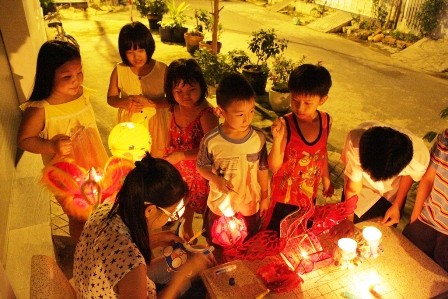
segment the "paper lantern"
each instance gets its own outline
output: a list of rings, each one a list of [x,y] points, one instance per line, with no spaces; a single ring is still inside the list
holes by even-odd
[[[244,241],[248,234],[247,229],[244,218],[241,214],[238,213],[233,216],[227,217],[224,215],[214,221],[211,230],[212,242],[221,246],[225,248],[230,246],[241,245]]]
[[[113,156],[127,158],[132,160],[137,161],[141,160],[144,156],[146,151],[151,152],[151,137],[149,133],[147,128],[140,124],[129,122],[124,122],[116,125],[111,131],[108,138],[108,142],[109,148]]]
[[[175,242],[172,246],[168,246],[163,249],[163,254],[165,257],[166,262],[168,267],[167,270],[170,271],[177,271],[182,265],[186,263],[188,257],[187,252],[184,246],[180,243]]]
[[[82,221],[86,221],[92,211],[98,204],[106,202],[113,202],[118,191],[119,191],[126,176],[134,167],[133,162],[127,159],[115,157],[111,157],[104,167],[104,172],[100,176],[94,168],[87,170],[79,166],[73,161],[62,160],[58,161],[53,161],[44,167],[42,178],[42,182],[55,196],[66,214]]]
[[[278,293],[283,292],[287,292],[291,291],[299,286],[303,281],[303,279],[293,271],[288,268],[285,264],[277,262],[272,262],[261,267],[257,270],[257,274],[261,277],[266,286],[273,292]]]
[[[77,165],[86,169],[93,167],[99,170],[103,170],[104,165],[106,164],[109,157],[102,143],[101,138],[97,129],[89,127],[78,126],[72,131],[74,131],[71,136],[72,146],[72,151],[68,158],[72,158],[76,163]]]

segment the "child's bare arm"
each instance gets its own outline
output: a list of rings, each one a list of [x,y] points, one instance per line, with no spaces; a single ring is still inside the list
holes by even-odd
[[[18,146],[22,149],[33,153],[44,154],[53,154],[66,155],[70,153],[72,148],[69,136],[63,135],[57,135],[51,140],[44,139],[38,136],[43,129],[45,122],[45,112],[43,108],[28,107],[23,114],[17,137]]]
[[[430,165],[422,178],[419,183],[414,206],[410,219],[410,223],[413,223],[419,216],[422,210],[424,202],[429,195],[433,187],[436,172],[435,168]]]
[[[388,226],[398,223],[400,219],[400,210],[405,201],[407,195],[414,181],[411,176],[400,176],[400,180],[399,184],[394,203],[392,205],[386,212],[381,222],[382,223]]]
[[[204,113],[200,120],[202,129],[204,133],[205,134],[219,125],[219,118],[213,113]]]
[[[332,183],[330,179],[330,177],[328,165],[328,153],[326,153],[325,158],[322,174],[322,178],[323,192],[322,192],[325,197],[331,197],[334,193],[334,188]]]
[[[362,188],[362,180],[358,181],[354,181],[350,179],[346,174],[344,177],[344,196],[345,200],[347,200],[351,198],[351,197],[359,194]],[[348,219],[352,221],[353,221],[354,217],[354,213],[352,213],[352,215],[346,218]]]
[[[274,121],[271,128],[273,137],[273,140],[271,150],[268,156],[268,162],[270,170],[274,173],[276,173],[283,163],[284,153],[286,145],[286,124],[284,118],[279,118]]]
[[[112,72],[110,77],[110,81],[107,96],[107,101],[109,105],[116,108],[121,108],[133,112],[137,112],[143,110],[144,106],[141,100],[137,97],[131,96],[124,98],[120,96],[120,90],[118,86],[118,73],[116,67]]]
[[[223,176],[219,176],[212,171],[211,169],[207,168],[197,167],[198,172],[207,180],[214,183],[220,192],[224,193],[228,193],[234,190],[233,188],[234,188],[230,181],[226,180]]]
[[[136,95],[132,97],[134,98],[133,99],[140,102],[143,106],[144,107],[154,108],[158,109],[165,108],[169,108],[170,106],[168,103],[168,102],[165,97],[157,98],[149,98],[143,95]]]
[[[269,196],[268,192],[269,178],[269,174],[267,169],[265,170],[259,170],[258,173],[258,180],[260,187],[261,191],[260,212],[260,216],[263,217],[268,209],[269,207]]]

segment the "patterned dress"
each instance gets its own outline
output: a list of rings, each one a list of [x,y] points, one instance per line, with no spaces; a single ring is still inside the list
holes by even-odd
[[[78,298],[118,298],[117,290],[118,282],[129,272],[140,265],[147,265],[144,258],[135,244],[132,240],[128,227],[125,225],[120,216],[116,215],[111,220],[105,220],[112,206],[111,203],[101,205],[93,212],[85,226],[76,248],[74,259],[74,265],[73,274],[75,282],[75,286]],[[147,287],[148,289],[147,298],[156,298],[156,292],[154,282],[147,278]]]
[[[271,183],[271,204],[265,220],[267,224],[272,221],[270,227],[278,227],[278,221],[292,211],[285,212],[286,215],[273,215],[274,209],[278,203],[299,207],[307,207],[314,204],[322,174],[322,170],[327,160],[327,141],[330,129],[330,116],[324,112],[318,111],[320,127],[318,136],[314,141],[309,142],[305,139],[299,126],[297,118],[294,113],[290,113],[284,116],[287,128],[287,142],[282,165],[278,171],[272,176]]]
[[[207,113],[213,114],[213,108],[207,107],[202,110],[195,119],[187,127],[181,127],[177,125],[175,118],[173,109],[170,109],[172,115],[169,129],[169,133],[171,137],[171,145],[167,150],[167,155],[175,151],[186,151],[199,148],[200,142],[204,134],[201,125],[200,120],[203,115]],[[189,200],[188,205],[197,213],[203,214],[205,210],[209,189],[208,181],[199,174],[196,169],[196,160],[183,160],[174,165],[179,171],[189,187]]]

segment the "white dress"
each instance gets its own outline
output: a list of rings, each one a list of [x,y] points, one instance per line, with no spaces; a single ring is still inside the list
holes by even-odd
[[[28,101],[19,106],[23,111],[29,107],[40,108],[45,110],[45,122],[44,129],[40,132],[39,137],[49,140],[59,134],[63,134],[71,137],[73,145],[72,158],[76,161],[78,165],[88,169],[94,167],[101,170],[106,164],[108,157],[107,153],[101,141],[101,138],[97,126],[93,109],[90,102],[90,95],[87,89],[83,87],[83,94],[75,100],[60,104],[53,105],[45,100],[35,101]],[[55,154],[42,154],[42,159],[45,166],[54,158]]]
[[[118,83],[118,87],[121,93],[120,97],[126,97],[132,95],[143,95],[149,99],[160,98],[164,97],[164,82],[167,65],[155,60],[155,64],[151,72],[144,76],[139,76],[134,73],[129,66],[122,63],[117,64]],[[167,108],[160,109],[150,108],[145,108],[139,113],[130,114],[127,110],[120,108],[118,112],[118,122],[130,121],[142,124],[148,128],[152,140],[151,153],[154,157],[163,157],[167,145],[170,114]]]

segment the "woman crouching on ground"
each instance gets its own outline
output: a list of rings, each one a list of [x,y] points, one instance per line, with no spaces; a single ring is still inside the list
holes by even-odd
[[[184,210],[184,204],[183,199],[188,195],[188,188],[178,171],[166,160],[154,158],[148,154],[140,161],[136,162],[136,166],[127,176],[114,204],[102,204],[93,212],[85,226],[75,251],[74,270],[75,285],[78,298],[157,298],[176,298],[189,288],[191,278],[210,265],[209,257],[203,254],[195,254],[188,259],[186,264],[182,266],[178,272],[167,272],[167,266],[163,257],[151,261],[152,249],[160,246],[164,247],[175,242],[183,242],[180,238],[171,231],[153,232],[170,221],[176,221],[179,217],[179,212]],[[155,285],[161,277],[167,283],[161,292],[157,292]]]

